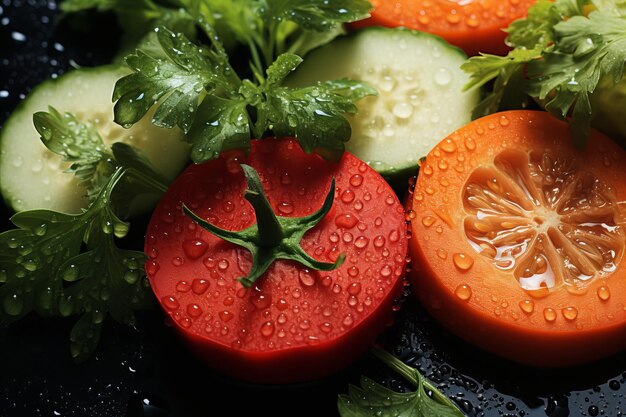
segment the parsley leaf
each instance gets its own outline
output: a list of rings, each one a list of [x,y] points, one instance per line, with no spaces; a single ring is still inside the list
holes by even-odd
[[[258,138],[271,134],[277,136],[295,136],[305,152],[316,152],[329,159],[339,159],[351,134],[351,128],[344,114],[353,114],[358,110],[354,103],[367,95],[377,94],[375,90],[360,82],[348,80],[331,81],[304,88],[293,88],[282,85],[284,78],[302,62],[302,57],[288,53],[282,54],[262,73],[255,73],[255,81],[240,79],[228,62],[228,57],[216,39],[211,47],[201,47],[192,43],[182,33],[175,34],[161,27],[156,34],[160,51],[152,49],[148,53],[140,50],[128,57],[127,62],[135,72],[117,81],[114,93],[116,122],[128,126],[141,119],[152,105],[157,109],[151,121],[158,126],[171,128],[178,125],[186,134],[186,138],[192,145],[191,158],[197,163],[218,157],[221,152],[232,149],[249,149],[251,136]],[[205,21],[202,26],[208,31],[212,30]]]
[[[463,417],[464,415],[453,403],[415,369],[407,365],[389,353],[381,349],[375,349],[371,351],[380,359],[407,379],[412,385],[416,387],[416,391],[401,393],[391,390],[377,383],[366,377],[361,378],[361,387],[350,386],[348,395],[339,395],[338,400],[338,409],[341,417],[364,417],[368,416],[393,417],[399,416],[412,417],[428,417],[432,416],[445,417]]]
[[[605,0],[557,0],[553,2],[540,0],[529,11],[527,18],[516,21],[509,26],[507,41],[515,48],[505,57],[488,55],[472,57],[462,67],[471,74],[471,81],[465,88],[477,87],[494,81],[492,91],[475,110],[474,115],[478,116],[509,108],[524,108],[528,103],[526,98],[531,97],[557,117],[568,120],[572,137],[578,145],[585,146],[594,116],[594,94],[602,94],[619,83],[623,77],[626,58],[626,2]]]
[[[147,193],[160,193],[166,189],[163,180],[140,153],[128,145],[118,142],[107,148],[93,125],[79,123],[74,115],[50,108],[48,113],[37,113],[34,117],[35,126],[47,147],[73,163],[69,171],[90,184],[92,193],[89,207],[80,214],[73,215],[46,210],[21,211],[10,218],[17,228],[0,233],[0,322],[10,323],[33,311],[46,317],[81,315],[70,334],[70,353],[77,362],[87,359],[97,346],[103,320],[108,313],[117,321],[130,324],[134,322],[133,310],[147,307],[151,304],[143,266],[145,256],[142,252],[118,248],[116,240],[127,236],[129,225],[118,217],[137,195]]]

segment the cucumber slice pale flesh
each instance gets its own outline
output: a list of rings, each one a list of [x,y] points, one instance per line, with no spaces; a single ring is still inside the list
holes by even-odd
[[[366,162],[388,179],[399,179],[415,173],[420,158],[424,156],[442,139],[471,120],[471,114],[480,97],[476,89],[464,93],[463,88],[470,78],[459,68],[466,59],[464,52],[436,36],[402,28],[384,28],[374,27],[357,32],[336,40],[309,53],[306,59],[288,80],[288,84],[294,86],[305,86],[320,81],[348,78],[364,81],[378,90],[379,95],[365,98],[357,103],[358,114],[348,117],[352,128],[351,138],[347,144],[347,150]]]
[[[0,131],[0,190],[7,204],[16,211],[35,209],[47,209],[69,213],[78,213],[89,204],[84,189],[73,174],[64,172],[69,166],[60,156],[48,150],[42,143],[33,123],[33,114],[40,111],[47,111],[50,105],[62,113],[71,112],[81,121],[94,125],[107,145],[120,141],[140,149],[153,164],[157,172],[170,179],[174,178],[188,163],[189,145],[184,141],[182,132],[178,129],[163,129],[150,124],[150,111],[147,116],[128,130],[114,123],[112,94],[116,81],[128,72],[124,67],[113,65],[73,70],[55,79],[48,80],[38,85],[16,109]],[[147,209],[145,202],[133,207],[134,212]]]

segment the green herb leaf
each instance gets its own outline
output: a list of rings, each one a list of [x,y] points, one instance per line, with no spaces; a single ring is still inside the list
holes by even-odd
[[[90,198],[94,196],[111,174],[113,167],[106,161],[112,156],[95,127],[89,123],[80,123],[73,114],[69,113],[62,114],[52,107],[49,107],[49,112],[36,112],[33,117],[35,128],[41,136],[43,144],[51,151],[62,156],[64,160],[72,163],[68,171],[75,174],[81,183],[85,185]]]
[[[266,0],[267,8],[265,9],[266,21],[272,19],[279,21],[288,20],[292,20],[305,29],[320,32],[332,29],[336,24],[351,22],[367,17],[372,6],[367,1],[359,0],[329,0],[321,2],[314,0]]]
[[[341,417],[367,417],[371,416],[390,417],[402,416],[407,417],[463,417],[464,415],[453,403],[415,369],[407,365],[384,350],[376,349],[371,351],[393,369],[399,373],[415,386],[415,392],[398,393],[383,386],[366,377],[361,378],[361,387],[350,386],[348,395],[338,395],[338,409]]]

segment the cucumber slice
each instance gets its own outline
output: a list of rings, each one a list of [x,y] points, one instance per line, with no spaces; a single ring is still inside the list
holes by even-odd
[[[450,45],[442,39],[433,35],[401,28],[392,29],[375,27],[360,31],[334,41],[309,53],[306,59],[288,80],[288,84],[294,86],[310,85],[318,81],[348,78],[364,81],[378,90],[379,96],[365,98],[357,103],[358,114],[349,117],[353,133],[346,148],[388,179],[407,176],[415,173],[419,159],[424,156],[442,139],[471,120],[472,110],[479,101],[479,91],[463,92],[463,87],[470,79],[459,67],[467,59],[463,51]]]
[[[124,129],[113,122],[113,111],[112,94],[116,81],[128,72],[118,65],[74,70],[58,78],[46,81],[37,86],[10,116],[0,133],[0,190],[7,204],[16,211],[35,209],[48,209],[69,213],[78,213],[87,206],[86,190],[78,184],[76,177],[72,174],[64,172],[69,166],[60,156],[49,151],[41,142],[40,137],[33,124],[33,113],[40,111],[48,111],[48,106],[52,106],[61,112],[72,112],[82,122],[88,122],[94,124],[106,144],[121,141],[139,148],[154,165],[156,170],[167,178],[174,178],[188,162],[189,145],[183,141],[183,135],[180,130],[159,128],[151,124],[149,115],[130,129]],[[145,202],[134,208],[134,213],[147,209]]]

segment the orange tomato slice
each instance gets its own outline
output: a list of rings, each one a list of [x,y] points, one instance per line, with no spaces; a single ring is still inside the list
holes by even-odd
[[[450,43],[461,48],[469,55],[476,55],[480,52],[496,54],[506,54],[509,48],[504,42],[506,35],[504,30],[512,21],[525,17],[530,6],[534,4],[536,0],[371,0],[373,7],[370,18],[359,22],[354,26],[359,27],[377,25],[391,27],[403,26],[412,29],[432,33],[441,37]]]
[[[494,114],[472,122],[440,142],[428,155],[422,166],[411,196],[411,252],[415,293],[429,312],[457,335],[491,352],[518,362],[544,367],[566,366],[594,360],[626,349],[626,261],[624,257],[626,214],[626,152],[605,136],[594,131],[585,150],[577,149],[571,141],[567,124],[541,111],[511,111]]]

